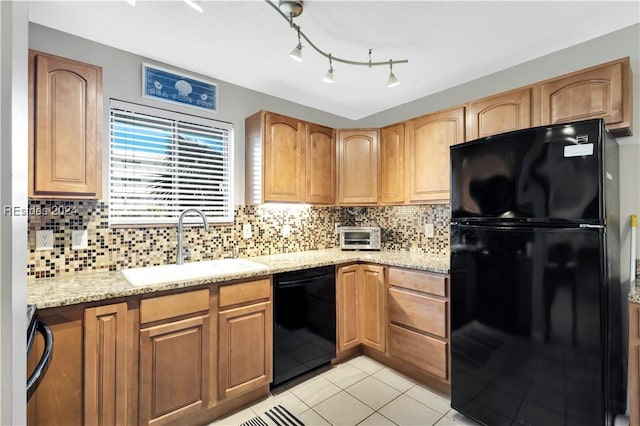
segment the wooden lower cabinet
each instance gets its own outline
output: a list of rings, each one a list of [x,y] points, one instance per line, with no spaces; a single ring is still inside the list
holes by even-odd
[[[386,334],[385,330],[386,324],[386,303],[384,277],[384,267],[375,265],[364,264],[360,266],[360,278],[358,288],[359,307],[361,323],[361,343],[381,352],[385,352],[386,338]]]
[[[351,265],[337,268],[336,283],[337,338],[337,352],[339,353],[351,348],[357,347],[360,343],[360,317],[358,313],[358,294],[357,290],[358,286],[358,265]]]
[[[219,354],[218,365],[219,395],[220,399],[233,397],[269,384],[272,377],[272,315],[270,301],[219,312]]]
[[[209,315],[202,315],[141,329],[140,334],[140,391],[139,410],[140,424],[167,424],[187,415],[200,411],[207,407],[209,400],[209,374],[208,370],[210,353],[209,348]]]
[[[450,344],[448,282],[447,276],[433,273],[395,268],[388,268],[388,321],[389,330],[388,347],[390,356],[407,362],[435,377],[442,382],[449,383],[450,377],[450,364],[449,348]]]
[[[630,425],[640,425],[640,304],[633,303],[629,303],[628,311],[629,325],[629,341],[628,366],[629,374],[628,393],[630,412]]]
[[[376,265],[363,264],[338,267],[336,282],[337,329],[337,349],[338,353],[362,344],[384,353],[386,342],[385,320],[386,302],[384,280],[384,267]]]
[[[84,420],[83,413],[83,324],[84,312],[82,308],[55,308],[38,311],[38,315],[41,320],[49,325],[54,337],[54,348],[51,361],[45,375],[27,405],[27,424],[54,426],[82,425]],[[43,339],[38,335],[34,343],[27,362],[29,371],[32,371],[41,355],[43,348]]]
[[[219,287],[218,337],[218,399],[223,400],[241,395],[268,385],[272,381],[273,369],[273,329],[271,296],[272,292],[271,279],[262,279],[224,286]]]
[[[127,371],[131,337],[128,332],[127,321],[128,308],[126,301],[115,304],[93,307],[85,309],[84,316],[84,423],[88,425],[125,425],[127,421],[127,400],[128,394]]]

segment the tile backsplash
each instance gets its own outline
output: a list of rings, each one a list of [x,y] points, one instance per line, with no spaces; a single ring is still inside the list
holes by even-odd
[[[231,256],[233,249],[237,249],[240,257],[245,257],[337,247],[338,241],[334,225],[338,221],[343,225],[377,225],[383,228],[383,248],[416,251],[434,254],[447,254],[449,247],[449,207],[440,205],[377,207],[369,207],[354,215],[348,213],[346,208],[292,205],[261,205],[257,206],[236,206],[234,224],[211,225],[211,232],[205,232],[202,226],[186,227],[184,243],[191,246],[192,260],[205,260]],[[103,202],[73,201],[69,202],[30,200],[29,219],[27,275],[41,278],[82,271],[99,270],[117,270],[125,268],[175,263],[177,245],[176,226],[158,226],[122,228],[110,228],[108,224],[108,204]],[[54,250],[35,250],[35,230],[53,229]],[[88,230],[88,249],[71,249],[71,232],[82,229]],[[434,223],[434,238],[426,238],[423,231],[425,223]],[[242,226],[247,223],[252,225],[252,239],[242,238]],[[282,226],[289,225],[291,233],[288,237],[282,237]]]

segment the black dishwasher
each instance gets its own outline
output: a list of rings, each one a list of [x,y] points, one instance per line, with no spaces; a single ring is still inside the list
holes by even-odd
[[[329,362],[336,354],[336,325],[335,266],[328,266],[278,274],[274,275],[274,321],[273,346],[274,378],[271,386],[275,386]]]

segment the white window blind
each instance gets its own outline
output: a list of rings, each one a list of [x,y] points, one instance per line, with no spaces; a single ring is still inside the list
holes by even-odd
[[[210,223],[233,222],[232,184],[233,170],[233,128],[231,124],[174,112],[111,100],[110,105],[110,176],[109,219],[110,225],[175,224],[181,212],[188,208],[202,209]]]

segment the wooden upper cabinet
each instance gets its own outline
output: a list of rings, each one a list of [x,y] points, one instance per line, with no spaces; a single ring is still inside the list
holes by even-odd
[[[345,205],[367,205],[376,204],[378,199],[378,130],[339,130],[338,137],[338,204]]]
[[[102,156],[101,147],[102,125],[102,71],[100,67],[31,50],[29,50],[29,116],[30,120],[29,143],[30,151],[29,196],[33,198],[56,199],[100,199],[102,186]]]
[[[408,121],[406,125],[407,139],[408,144],[406,154],[407,176],[406,183],[407,201],[411,203],[445,203],[449,201],[450,179],[450,158],[449,149],[452,145],[463,142],[465,126],[464,122],[465,108],[461,107],[424,116]]]
[[[386,127],[381,129],[380,138],[380,183],[379,204],[403,204],[405,195],[405,127],[404,123]]]
[[[246,137],[245,154],[246,161],[245,165],[246,199],[247,204],[258,204],[268,202],[280,202],[326,204],[335,203],[336,159],[335,130],[289,117],[265,111],[261,111],[245,119],[245,133]]]
[[[323,204],[331,204],[335,203],[335,190],[336,172],[335,168],[336,158],[336,151],[335,130],[333,129],[309,123],[306,123],[306,201],[310,203]]]
[[[289,202],[300,202],[304,200],[305,156],[304,131],[303,124],[296,119],[266,112],[265,117],[264,154],[263,169],[264,179],[264,201]]]
[[[510,131],[532,127],[531,106],[531,89],[528,88],[494,96],[467,104],[466,140],[472,140],[483,137]]]
[[[631,126],[631,105],[630,72],[629,58],[624,58],[574,73],[542,83],[539,87],[540,93],[540,110],[542,125],[576,121],[597,118],[603,118],[609,129],[617,136],[629,135]]]

